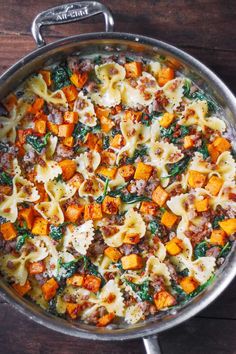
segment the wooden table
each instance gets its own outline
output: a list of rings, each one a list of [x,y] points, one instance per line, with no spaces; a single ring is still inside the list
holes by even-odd
[[[182,48],[199,59],[215,71],[235,93],[236,73],[236,11],[235,0],[180,0],[176,1],[172,0],[159,1],[155,0],[122,0],[116,1],[106,0],[102,2],[109,6],[114,14],[116,30],[142,34],[163,40]],[[138,354],[145,353],[141,340],[136,340],[125,342],[108,343],[98,342],[95,348],[93,343],[59,334],[40,326],[21,316],[8,305],[0,301],[0,354],[44,354],[48,353],[57,354],[88,353],[92,349],[94,353],[127,354]],[[160,342],[164,354],[178,354],[182,353],[201,354],[236,354],[236,303],[235,299],[236,283],[234,282],[216,302],[203,311],[199,315],[178,327],[160,335]],[[31,0],[0,0],[0,72],[4,71],[18,59],[35,48],[30,31],[31,22],[38,12],[68,1],[58,0],[42,0],[38,2]],[[63,36],[103,30],[102,17],[68,25],[52,27],[43,31],[50,42]]]

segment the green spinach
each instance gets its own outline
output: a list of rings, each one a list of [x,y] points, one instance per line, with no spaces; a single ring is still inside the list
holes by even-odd
[[[107,178],[106,179],[104,189],[103,194],[96,199],[96,202],[100,204],[104,201],[106,194],[107,196],[107,191],[110,180]]]
[[[110,140],[109,136],[105,136],[103,140],[103,149],[105,150],[109,148],[110,144]]]
[[[221,216],[217,216],[213,219],[212,224],[212,228],[215,229],[219,228],[219,222],[225,219],[225,216],[223,215],[219,215]]]
[[[60,257],[58,264],[58,269],[57,278],[60,282],[63,279],[69,278],[70,277],[76,272],[78,267],[77,260],[76,261],[72,261],[64,263],[62,261]]]
[[[186,169],[187,168],[191,158],[190,156],[185,156],[179,161],[174,164],[172,164],[170,168],[167,176],[161,178],[167,178],[176,176],[183,173]]]
[[[27,135],[26,140],[27,143],[33,147],[36,152],[40,154],[42,151],[47,145],[48,139],[51,134],[49,131],[43,138],[41,138],[36,135]]]
[[[120,186],[113,190],[108,193],[109,196],[114,197],[120,196],[122,193],[123,195],[122,191],[128,184],[128,182],[124,184],[125,185]]]
[[[66,86],[72,85],[71,84],[70,77],[72,73],[71,72],[67,66],[63,65],[59,66],[58,66],[53,70],[52,75],[52,81],[53,79],[55,89],[58,90]]]
[[[200,149],[196,150],[199,152],[203,155],[203,159],[205,159],[209,157],[209,152],[207,146],[207,144],[205,140],[203,140]]]
[[[15,225],[17,232],[17,236],[18,234],[16,245],[15,247],[16,251],[20,251],[20,250],[25,243],[27,239],[32,238],[33,236],[29,230],[26,226],[27,225],[21,226],[17,223],[15,223]]]
[[[220,252],[217,258],[224,258],[228,255],[231,250],[232,246],[233,243],[229,241],[229,242],[226,243]]]
[[[55,225],[50,225],[49,231],[49,235],[53,240],[58,241],[61,239],[62,239],[64,230],[65,223],[63,223],[57,226]]]
[[[149,293],[149,282],[150,281],[146,280],[141,284],[136,284],[127,280],[125,280],[126,284],[130,286],[133,291],[137,294],[138,298],[142,301],[152,301],[152,297]]]
[[[158,233],[160,229],[160,226],[159,221],[155,220],[152,220],[149,225],[152,236],[153,235],[159,234]]]
[[[0,143],[0,151],[5,153],[8,152],[9,148],[9,145],[7,143],[1,142]]]
[[[204,257],[206,254],[206,252],[208,248],[207,242],[206,241],[202,241],[202,242],[196,245],[194,249],[194,255],[195,259],[198,259],[200,257]]]
[[[135,161],[138,157],[142,157],[148,154],[148,149],[147,147],[143,145],[140,149],[135,149],[133,156],[126,159],[126,163],[131,164],[135,162]]]
[[[3,172],[0,173],[0,185],[7,185],[12,186],[12,176],[7,173],[3,171]]]
[[[123,203],[130,204],[131,204],[143,201],[151,201],[151,199],[145,196],[140,196],[136,194],[130,194],[124,195],[126,194],[120,194],[120,197]]]

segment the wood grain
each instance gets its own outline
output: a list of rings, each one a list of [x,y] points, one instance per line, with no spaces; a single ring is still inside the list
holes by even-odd
[[[162,0],[158,1],[154,0],[122,0],[118,1],[104,0],[103,3],[111,8],[114,14],[116,31],[138,33],[168,42],[185,50],[203,62],[218,74],[235,93],[236,73],[236,11],[235,0],[220,1],[216,0]],[[96,342],[96,345],[90,342],[66,336],[49,330],[30,321],[16,312],[4,301],[0,300],[0,354],[73,354],[77,353],[86,354],[93,348],[94,353],[111,354],[141,354],[146,353],[141,340],[110,343]],[[236,287],[235,281],[228,288],[216,301],[196,317],[177,327],[160,335],[161,348],[164,354],[180,354],[184,353],[199,354],[236,354],[236,303],[235,299]],[[30,32],[30,27],[33,19],[39,12],[48,8],[69,1],[57,0],[42,0],[38,2],[31,0],[0,0],[0,72],[4,71],[20,58],[34,49],[35,45]],[[103,30],[104,26],[102,16],[80,22],[61,26],[52,26],[43,30],[45,37],[50,42],[65,36]]]

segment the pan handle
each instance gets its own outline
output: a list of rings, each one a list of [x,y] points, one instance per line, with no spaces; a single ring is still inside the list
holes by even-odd
[[[45,42],[41,34],[41,27],[44,26],[68,23],[76,21],[85,19],[89,17],[94,16],[101,13],[104,15],[105,24],[105,28],[106,32],[113,32],[114,21],[113,17],[109,9],[98,1],[81,1],[79,2],[70,3],[51,8],[38,14],[33,21],[31,29],[33,37],[38,47],[45,45]]]
[[[147,354],[162,354],[157,335],[152,335],[154,336],[144,337],[143,340],[146,351]]]

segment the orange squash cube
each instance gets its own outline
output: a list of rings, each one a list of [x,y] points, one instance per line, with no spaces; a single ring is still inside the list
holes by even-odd
[[[211,236],[210,239],[210,243],[213,244],[217,245],[224,246],[226,242],[227,234],[226,235],[225,231],[218,229],[214,229],[216,230],[212,230]]]
[[[40,274],[44,272],[46,268],[44,262],[42,261],[37,261],[39,262],[35,262],[29,263],[28,268],[30,276],[31,275]]]
[[[121,135],[123,134],[117,134],[111,139],[110,146],[117,149],[118,149],[122,148],[125,144],[125,140],[123,136]]]
[[[61,137],[70,137],[72,134],[74,129],[74,125],[73,123],[70,123],[66,124],[62,124],[58,126],[58,136]]]
[[[62,176],[65,181],[67,181],[73,177],[76,171],[77,166],[75,161],[67,159],[59,162],[59,166],[61,167],[62,171]]]
[[[160,123],[161,127],[166,128],[170,127],[169,126],[173,121],[175,117],[174,114],[170,113],[164,113],[160,121]]]
[[[8,241],[13,239],[17,237],[17,232],[15,228],[13,223],[9,222],[7,222],[0,225],[0,230],[4,239],[4,240]]]
[[[104,150],[105,151],[101,151],[100,156],[101,154],[101,164],[113,166],[111,165],[115,165],[116,161],[116,154],[113,152],[108,151]]]
[[[115,317],[115,313],[113,312],[111,313],[109,313],[105,315],[100,318],[99,319],[96,325],[98,327],[104,327],[108,325],[108,324],[112,322],[112,321]]]
[[[88,73],[86,72],[74,72],[70,78],[70,79],[73,84],[74,85],[78,88],[80,89],[84,86],[88,79]]]
[[[28,207],[30,208],[25,208],[20,210],[19,213],[19,218],[24,220],[25,221],[28,228],[31,229],[33,225],[34,217],[34,211],[33,207]]]
[[[150,177],[153,170],[153,167],[142,162],[138,162],[134,176],[134,179],[139,179],[147,181]]]
[[[111,215],[113,214],[117,214],[119,211],[119,209],[121,202],[119,197],[115,197],[105,196],[105,197],[102,203],[102,211],[107,214]]]
[[[92,204],[85,205],[84,214],[84,219],[87,220],[97,220],[102,219],[102,209],[100,204],[96,203]]]
[[[134,270],[141,269],[143,266],[143,261],[142,257],[136,254],[131,254],[127,256],[123,256],[121,259],[122,267],[124,270]]]
[[[141,120],[143,112],[141,111],[128,110],[124,112],[126,113],[125,114],[123,120],[124,122],[133,121],[134,123],[142,121]]]
[[[44,105],[44,99],[42,98],[36,98],[36,99],[32,105],[28,108],[28,112],[34,114],[38,113],[43,107]]]
[[[32,233],[36,235],[47,235],[48,231],[48,221],[46,220],[42,217],[36,217],[34,220],[33,226],[32,229]]]
[[[199,285],[199,283],[192,277],[184,277],[180,282],[180,286],[181,286],[185,293],[189,294],[193,292]]]
[[[194,170],[190,170],[189,173],[188,179],[188,183],[191,188],[200,188],[204,185],[206,180],[206,176],[203,174],[199,172]]]
[[[226,138],[222,137],[218,137],[213,141],[212,145],[213,143],[213,145],[220,154],[231,149],[231,145],[229,141]]]
[[[64,114],[64,122],[67,123],[71,123],[76,124],[78,121],[78,112],[76,112],[66,111]]]
[[[104,252],[105,255],[113,261],[111,262],[118,262],[118,261],[122,256],[121,252],[117,249],[113,247],[107,247]]]
[[[115,124],[111,119],[104,117],[106,116],[101,116],[100,118],[101,130],[105,133],[107,134],[115,125]]]
[[[76,86],[70,85],[69,86],[63,87],[62,90],[63,91],[65,95],[67,100],[69,103],[73,101],[77,98],[78,94],[78,92],[75,87]]]
[[[178,217],[174,214],[170,212],[166,211],[165,211],[162,216],[161,219],[161,223],[167,227],[168,228],[172,228],[175,224],[178,219]]]
[[[95,293],[99,291],[101,284],[101,278],[98,277],[93,275],[86,275],[84,279],[83,287],[88,290]]]
[[[44,134],[46,133],[46,129],[47,123],[45,120],[36,120],[35,123],[35,130],[37,133]]]
[[[59,129],[59,125],[53,123],[49,121],[47,121],[47,128],[52,134],[57,135],[58,135]]]
[[[72,319],[76,319],[78,317],[81,310],[81,304],[71,303],[67,303],[66,306],[66,311],[70,317]]]
[[[96,106],[95,109],[95,111],[97,118],[101,119],[101,117],[103,117],[108,118],[111,112],[111,109],[110,108],[106,108],[98,106]]]
[[[156,214],[157,216],[158,208],[158,207],[156,203],[147,201],[143,201],[141,204],[140,211],[141,213],[155,216]]]
[[[127,63],[124,65],[126,72],[126,77],[129,78],[136,78],[140,76],[141,76],[142,72],[142,63],[140,62],[132,61],[134,62]]]
[[[132,165],[124,165],[120,167],[119,168],[118,170],[120,174],[125,180],[126,181],[127,181],[133,178],[133,177],[135,173],[135,167]]]
[[[68,286],[71,285],[77,287],[81,287],[83,285],[84,277],[84,276],[78,274],[74,274],[74,275],[68,278],[67,277],[66,283]]]
[[[62,141],[63,145],[64,145],[70,148],[74,146],[74,140],[73,136],[69,136],[71,137],[65,137]]]
[[[220,155],[220,152],[215,148],[213,144],[208,144],[207,146],[209,154],[213,163],[216,163],[217,160]]]
[[[41,288],[45,299],[47,301],[51,300],[54,296],[55,297],[57,289],[59,288],[59,286],[57,282],[54,278],[51,278],[45,282],[42,286]]]
[[[161,69],[158,74],[158,82],[159,86],[163,86],[169,81],[175,78],[175,73],[173,69],[169,67],[165,67]]]
[[[133,245],[139,243],[140,239],[140,235],[137,233],[132,233],[128,234],[126,233],[123,240],[123,243],[129,244]]]
[[[195,200],[194,204],[197,211],[198,212],[203,212],[208,210],[209,208],[209,198],[206,197],[206,198],[199,200]]]
[[[215,196],[218,195],[219,192],[223,184],[223,180],[217,176],[212,176],[209,180],[206,186],[205,185],[205,189],[209,191],[211,195]]]
[[[96,172],[96,173],[101,175],[110,179],[114,179],[116,175],[117,171],[117,167],[113,167],[99,166]]]
[[[25,284],[23,285],[18,284],[14,283],[12,286],[18,294],[19,295],[22,297],[26,294],[31,290],[31,285],[29,281],[30,280],[26,280]]]
[[[166,250],[167,251],[169,255],[174,256],[178,255],[183,249],[183,244],[182,240],[181,240],[176,237],[175,237],[169,241],[165,244]]]
[[[51,77],[51,72],[48,70],[41,70],[40,69],[39,74],[41,74],[43,78],[46,83],[46,84],[48,87],[51,86],[52,82]]]
[[[78,221],[81,218],[84,211],[84,207],[83,205],[71,204],[73,205],[69,205],[66,210],[65,213],[66,220],[67,220],[74,223]]]
[[[192,136],[185,136],[184,139],[184,149],[189,149],[193,147],[194,143],[192,138],[190,137]]]
[[[153,192],[152,197],[153,201],[159,205],[161,207],[165,204],[167,199],[168,199],[169,195],[165,190],[166,189],[164,189],[159,185]]]
[[[219,224],[221,228],[221,229],[225,231],[227,235],[230,235],[236,232],[236,218],[232,218],[230,219],[224,220],[219,222]]]
[[[75,173],[73,177],[72,178],[68,180],[68,184],[69,184],[78,190],[83,181],[83,176],[79,173]]]
[[[157,310],[161,310],[168,307],[172,306],[176,304],[176,301],[174,297],[168,292],[164,290],[162,290],[155,294],[154,295],[154,302],[156,306]]]

